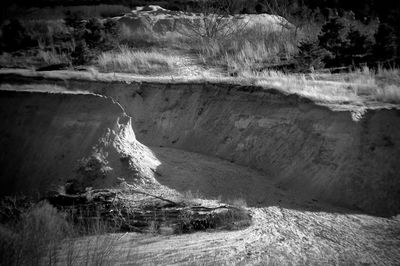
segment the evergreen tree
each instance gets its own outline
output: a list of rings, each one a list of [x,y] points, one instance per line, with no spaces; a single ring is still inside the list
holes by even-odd
[[[383,61],[381,62],[393,60],[396,58],[397,48],[396,39],[396,35],[393,27],[386,23],[381,23],[375,35],[375,44],[373,49],[373,53],[376,61]]]
[[[320,47],[325,49],[330,52],[331,56],[327,58],[325,58],[325,62],[330,66],[341,65],[340,59],[341,59],[344,52],[344,49],[346,45],[346,41],[344,36],[344,32],[345,26],[338,18],[332,18],[326,23],[322,27],[320,35],[318,37]]]
[[[346,38],[346,46],[344,49],[343,60],[346,65],[358,65],[367,61],[368,61],[368,54],[371,48],[371,44],[367,36],[362,34],[353,25],[348,32]]]

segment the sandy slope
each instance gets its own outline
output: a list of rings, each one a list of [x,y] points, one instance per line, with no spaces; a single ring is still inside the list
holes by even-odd
[[[302,211],[273,206],[265,208],[252,208],[254,225],[242,231],[198,233],[189,235],[156,237],[128,234],[116,243],[117,262],[123,265],[130,265],[136,263],[140,265],[213,265],[217,264],[226,265],[366,265],[398,265],[400,261],[399,253],[400,243],[399,233],[400,227],[399,221],[395,221],[362,215],[350,215],[333,213]]]
[[[97,246],[97,252],[107,249],[110,253],[105,261],[113,265],[398,265],[400,261],[400,218],[384,218],[355,213],[350,210],[338,208],[310,199],[298,197],[290,191],[283,191],[272,184],[268,179],[260,180],[264,177],[262,173],[216,158],[169,148],[152,147],[151,150],[161,163],[156,171],[157,181],[167,187],[158,187],[154,193],[159,193],[166,197],[173,194],[167,192],[171,189],[183,192],[187,190],[198,191],[206,198],[213,198],[219,195],[228,198],[234,198],[240,195],[241,189],[248,189],[244,197],[251,202],[259,196],[263,195],[269,199],[269,206],[249,207],[254,222],[249,228],[238,231],[212,231],[181,235],[158,236],[132,233],[108,235],[99,237],[79,239],[74,244],[84,261],[87,247]],[[97,243],[110,243],[103,246],[99,247]],[[60,266],[64,261],[60,260]]]
[[[251,201],[255,195],[261,196],[263,188],[265,196],[270,198],[269,206],[250,208],[253,219],[253,225],[242,231],[208,232],[174,236],[156,236],[131,233],[105,236],[112,244],[112,252],[108,261],[116,265],[398,265],[400,261],[400,220],[383,218],[353,213],[349,210],[336,208],[311,200],[302,199],[273,186],[266,179],[257,190],[252,180],[262,178],[261,174],[245,167],[202,155],[168,148],[153,148],[151,148],[160,160],[162,168],[158,170],[157,180],[170,188],[182,191],[186,189],[197,189],[209,197],[219,194],[229,198],[237,196],[238,184],[249,190],[245,197]],[[91,239],[81,239],[76,246],[83,247]]]

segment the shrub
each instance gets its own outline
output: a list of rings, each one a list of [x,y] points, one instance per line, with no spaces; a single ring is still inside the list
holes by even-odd
[[[59,213],[56,209],[46,202],[41,202],[24,212],[18,222],[12,226],[8,227],[0,227],[0,254],[2,254],[2,262],[5,265],[39,265],[43,264],[43,259],[47,259],[50,265],[54,264],[57,256],[57,250],[63,239],[71,235],[72,229],[71,224],[67,222],[65,215]]]
[[[89,63],[93,57],[93,55],[89,49],[89,48],[84,40],[82,40],[78,42],[78,43],[75,47],[74,51],[71,53],[72,63],[75,65],[83,65]]]
[[[99,19],[94,18],[90,18],[85,24],[85,27],[82,33],[83,34],[83,38],[88,46],[88,47],[92,49],[97,47],[102,44],[105,40],[105,35],[104,26]]]
[[[68,23],[74,26],[73,31],[73,38],[77,43],[74,50],[71,55],[72,59],[72,63],[76,65],[80,65],[89,63],[100,51],[107,51],[112,49],[116,47],[118,42],[119,29],[115,21],[109,20],[103,22],[96,18],[92,18],[87,21],[75,21],[75,23],[73,19]]]

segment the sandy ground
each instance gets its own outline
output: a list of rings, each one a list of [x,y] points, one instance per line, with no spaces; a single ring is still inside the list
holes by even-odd
[[[242,231],[212,231],[181,235],[157,236],[132,233],[107,236],[112,239],[113,251],[109,261],[117,265],[400,265],[400,218],[384,218],[355,213],[347,210],[334,208],[319,202],[297,198],[289,192],[275,187],[270,181],[260,182],[262,175],[256,171],[221,160],[202,155],[165,148],[151,148],[162,164],[157,170],[157,180],[169,188],[181,191],[196,189],[207,198],[218,194],[225,198],[234,198],[238,196],[241,189],[248,194],[241,194],[249,201],[249,205],[256,205],[256,199],[264,192],[269,204],[257,207],[249,207],[253,218],[253,225]]]

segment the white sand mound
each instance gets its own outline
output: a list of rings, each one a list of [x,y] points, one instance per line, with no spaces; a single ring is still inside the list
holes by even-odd
[[[164,34],[168,32],[189,32],[191,27],[204,27],[205,15],[197,13],[180,12],[176,11],[171,11],[155,5],[150,5],[143,7],[138,7],[130,13],[124,15],[115,19],[133,31],[152,31],[160,34]],[[232,25],[242,29],[249,29],[255,27],[262,27],[267,30],[276,31],[290,27],[290,23],[285,19],[278,16],[266,14],[248,14],[244,15],[227,16],[220,22],[226,24],[228,20]],[[209,15],[211,20],[213,15]]]

